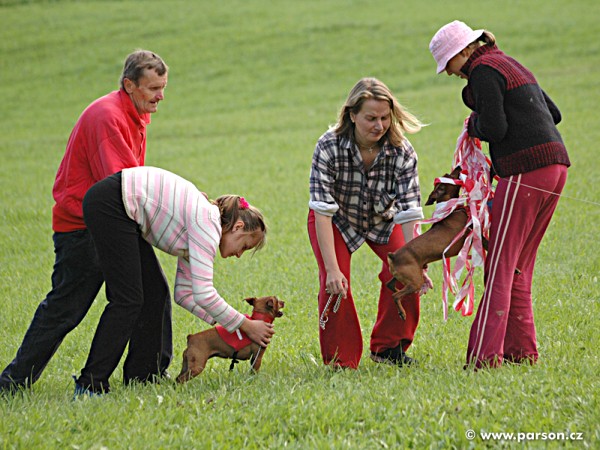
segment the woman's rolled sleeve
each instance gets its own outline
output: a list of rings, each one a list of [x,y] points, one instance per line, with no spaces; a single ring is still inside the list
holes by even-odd
[[[310,200],[309,203],[309,208],[320,214],[332,217],[339,210],[339,206],[333,202],[333,204],[319,201],[314,201]]]
[[[424,218],[423,211],[421,207],[412,208],[407,210],[401,211],[394,215],[393,221],[397,224],[401,224],[416,220],[420,220]]]

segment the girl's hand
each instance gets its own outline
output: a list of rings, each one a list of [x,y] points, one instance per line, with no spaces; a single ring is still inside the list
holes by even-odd
[[[337,295],[341,293],[343,294],[343,298],[346,298],[348,287],[348,282],[346,278],[341,271],[337,270],[338,271],[331,271],[327,273],[326,286],[326,292],[331,295]]]
[[[250,320],[245,318],[240,327],[240,330],[246,333],[251,340],[262,347],[266,347],[270,342],[272,337],[275,333],[273,324],[267,323],[261,320]]]

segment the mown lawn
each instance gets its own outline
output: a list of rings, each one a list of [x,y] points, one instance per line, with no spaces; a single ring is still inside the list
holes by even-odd
[[[229,361],[211,360],[204,375],[182,387],[171,383],[122,388],[120,367],[114,374],[114,392],[102,399],[72,403],[72,376],[83,367],[95,327],[106,302],[103,293],[81,325],[69,334],[33,390],[0,401],[0,448],[88,449],[197,448],[522,448],[597,448],[600,440],[598,394],[600,365],[597,332],[600,326],[599,247],[600,197],[597,185],[597,161],[600,48],[596,34],[600,3],[590,0],[568,2],[552,0],[478,2],[310,1],[243,2],[21,1],[0,0],[0,290],[1,367],[12,360],[35,310],[49,289],[53,258],[51,231],[52,183],[69,134],[81,111],[94,99],[116,88],[124,56],[136,48],[149,48],[160,54],[171,67],[166,97],[149,128],[147,164],[166,168],[188,178],[213,197],[226,193],[240,193],[264,211],[270,227],[268,247],[251,258],[218,261],[215,282],[221,294],[242,311],[246,296],[275,294],[286,302],[285,316],[276,322],[277,334],[266,355],[259,376],[249,376],[247,362],[228,373]],[[460,99],[461,80],[435,75],[435,66],[426,46],[438,27],[457,18],[495,33],[501,48],[528,66],[564,113],[560,128],[572,160],[568,184],[538,256],[533,293],[541,363],[473,373],[462,370],[471,318],[452,312],[444,323],[441,306],[441,271],[438,263],[429,269],[437,288],[423,297],[421,322],[410,354],[421,362],[418,368],[400,370],[374,364],[367,358],[368,340],[375,316],[379,265],[368,249],[360,249],[353,260],[353,288],[363,329],[365,354],[358,371],[332,372],[321,364],[318,341],[317,270],[306,232],[309,168],[315,141],[333,121],[351,86],[362,76],[380,77],[429,127],[409,138],[418,152],[421,189],[428,194],[434,178],[449,170],[456,141],[467,112]],[[186,335],[207,327],[174,304],[174,358],[171,375],[179,373]],[[160,254],[166,272],[174,279],[175,258]],[[515,434],[488,437],[487,432]],[[476,292],[483,292],[480,274]]]

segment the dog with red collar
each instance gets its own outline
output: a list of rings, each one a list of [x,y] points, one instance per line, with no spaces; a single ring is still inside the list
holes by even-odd
[[[177,383],[184,383],[201,374],[209,358],[216,357],[232,359],[230,371],[239,360],[250,360],[251,370],[255,372],[259,371],[266,347],[262,347],[250,340],[246,334],[238,330],[231,334],[218,324],[217,326],[199,333],[187,335],[187,347],[183,353],[182,369],[177,378]],[[253,307],[252,315],[247,317],[252,320],[262,320],[268,323],[272,323],[274,319],[283,316],[283,312],[279,311],[284,307],[284,302],[279,300],[276,296],[267,296],[269,297],[251,298],[244,299]]]

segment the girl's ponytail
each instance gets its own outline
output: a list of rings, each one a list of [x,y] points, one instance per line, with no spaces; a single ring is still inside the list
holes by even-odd
[[[262,212],[257,208],[249,204],[244,197],[237,195],[224,195],[217,198],[213,203],[218,206],[221,216],[222,233],[231,231],[236,222],[240,219],[244,224],[244,230],[248,232],[261,232],[263,237],[254,249],[255,251],[265,246],[267,229]]]

